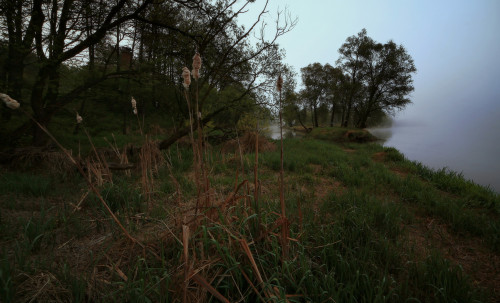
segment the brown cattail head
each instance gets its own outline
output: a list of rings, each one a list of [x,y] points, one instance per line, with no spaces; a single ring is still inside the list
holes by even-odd
[[[76,116],[76,120],[77,124],[80,124],[83,120],[83,119],[79,114],[77,111]]]
[[[202,61],[201,58],[200,54],[197,51],[193,58],[193,69],[198,70],[202,69],[201,68]]]
[[[193,69],[191,72],[194,79],[198,80],[200,75],[199,72],[199,70],[197,69]]]
[[[186,88],[184,89],[189,89],[189,86],[191,82],[190,73],[189,69],[186,67],[183,68],[182,76],[184,80],[183,85]]]
[[[135,97],[131,97],[131,104],[133,109],[136,109],[137,107],[137,103],[135,99],[133,98]]]
[[[133,98],[135,97],[131,97],[131,103],[133,111],[133,112],[136,116],[138,112],[137,109],[137,103],[135,99]]]
[[[0,93],[0,98],[6,105],[8,107],[11,109],[15,109],[19,108],[20,104],[19,102],[13,99],[9,96],[6,94],[4,94]]]
[[[283,79],[280,74],[277,81],[277,90],[281,92],[283,83]]]
[[[199,71],[201,68],[201,64],[202,62],[200,54],[197,51],[193,58],[193,62],[192,66],[193,66],[192,74],[194,79],[198,80],[200,75]]]

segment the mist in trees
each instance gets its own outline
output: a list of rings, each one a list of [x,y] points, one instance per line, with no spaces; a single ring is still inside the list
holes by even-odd
[[[351,126],[362,128],[378,122],[385,116],[393,114],[397,110],[402,109],[411,102],[409,95],[414,90],[412,75],[417,71],[411,57],[403,46],[390,41],[383,44],[375,41],[367,35],[367,31],[364,29],[356,35],[348,37],[345,42],[339,49],[339,57],[335,65],[314,63],[302,68],[301,73],[303,88],[293,101],[295,115],[286,116],[289,121],[302,120],[308,117],[313,127],[318,127],[321,122],[333,126],[335,121],[344,127]],[[329,111],[329,122],[325,118]]]

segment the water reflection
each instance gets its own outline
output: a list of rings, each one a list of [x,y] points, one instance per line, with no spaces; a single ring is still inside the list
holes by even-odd
[[[265,127],[262,131],[263,131],[265,135],[273,139],[278,140],[280,139],[280,131],[279,122],[272,122],[269,126]],[[291,128],[283,127],[283,138],[291,138],[302,135],[300,132],[297,132]]]

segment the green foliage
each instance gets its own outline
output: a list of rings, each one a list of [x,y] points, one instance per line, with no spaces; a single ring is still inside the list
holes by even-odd
[[[405,158],[403,154],[402,154],[396,149],[392,147],[384,147],[385,157],[385,159],[386,161],[401,162],[406,159]]]
[[[420,297],[431,295],[433,302],[486,302],[485,294],[477,289],[473,288],[469,277],[464,274],[462,268],[452,264],[434,251],[424,262],[412,263],[409,264],[409,274],[408,272],[409,283],[414,283],[415,290],[417,290]]]
[[[38,251],[40,248],[43,240],[49,236],[51,230],[55,228],[56,222],[54,217],[49,215],[43,207],[39,216],[32,216],[26,223],[23,230],[24,232],[24,240],[27,247],[29,251]]]
[[[6,172],[0,175],[0,194],[7,194],[12,193],[20,195],[28,195],[38,197],[45,197],[49,194],[52,185],[52,181],[50,177],[42,175],[36,175],[32,173],[12,172]]]
[[[5,302],[12,302],[14,297],[15,292],[15,286],[13,282],[14,270],[13,266],[10,262],[7,255],[3,249],[0,255],[0,301]]]
[[[113,184],[105,183],[100,190],[101,195],[111,209],[111,210],[115,212],[119,210],[125,211],[131,213],[136,213],[141,211],[142,204],[141,203],[142,199],[142,194],[138,187],[131,184],[125,179],[117,179]],[[103,204],[94,193],[90,193],[86,200],[92,204],[90,205],[101,207],[103,212],[105,212]]]
[[[354,142],[361,143],[375,141],[377,140],[371,133],[365,130],[355,129],[351,129],[336,127],[330,127],[326,128],[314,128],[308,135],[312,137],[312,138],[330,141],[340,143]]]
[[[462,269],[438,253],[422,256],[413,248],[416,244],[409,235],[410,227],[413,232],[422,216],[433,218],[450,227],[448,232],[461,237],[478,237],[498,251],[500,225],[487,200],[496,205],[498,197],[487,190],[482,191],[461,181],[461,175],[431,170],[418,163],[408,161],[397,150],[372,143],[345,142],[337,145],[331,138],[337,128],[305,138],[284,140],[284,150],[286,185],[285,198],[287,215],[290,225],[290,243],[289,258],[282,259],[282,246],[279,235],[279,203],[277,185],[280,150],[259,153],[259,177],[262,189],[259,214],[254,213],[247,203],[252,202],[244,187],[237,195],[238,199],[225,208],[215,208],[219,218],[203,219],[197,229],[191,229],[189,240],[189,255],[192,268],[209,281],[214,288],[231,301],[259,302],[264,289],[274,296],[271,300],[297,302],[431,302],[486,302],[487,296]],[[148,246],[146,250],[134,245],[123,245],[126,241],[110,232],[100,201],[91,192],[78,211],[69,202],[56,209],[43,206],[40,213],[18,222],[18,228],[9,220],[2,220],[2,226],[19,233],[9,238],[2,236],[3,243],[14,242],[0,257],[0,299],[4,301],[19,300],[19,287],[23,285],[19,273],[34,274],[53,272],[65,290],[65,296],[72,301],[88,301],[97,298],[107,301],[170,302],[177,300],[182,292],[184,262],[180,228],[171,217],[180,210],[176,200],[178,189],[183,203],[195,201],[196,187],[192,178],[193,153],[191,148],[173,145],[164,155],[171,167],[162,167],[155,177],[156,185],[152,203],[155,209],[146,208],[137,176],[127,177],[115,174],[113,184],[105,184],[100,188],[101,194],[130,232]],[[242,154],[245,173],[241,172],[241,161],[220,153],[217,147],[212,147],[207,153],[205,162],[215,201],[224,201],[234,189],[237,168],[239,181],[249,180],[251,194],[254,154]],[[61,253],[67,249],[69,255],[84,242],[93,256],[86,259],[101,275],[105,270],[108,283],[91,287],[95,294],[89,293],[92,271],[79,272],[72,260],[64,260],[66,264],[54,269],[45,248],[53,242]],[[263,280],[263,284],[258,283],[257,274],[241,244],[240,239],[246,240]],[[67,197],[67,201],[77,201],[81,198],[79,182],[63,183],[76,194]],[[256,294],[245,275],[254,283],[260,294]],[[327,140],[317,140],[311,137],[324,134]],[[89,237],[82,237],[82,230],[89,232]],[[145,212],[144,217],[134,216],[139,212]],[[190,291],[196,285],[191,280]],[[16,193],[7,190],[4,195]],[[149,252],[152,246],[156,255]]]

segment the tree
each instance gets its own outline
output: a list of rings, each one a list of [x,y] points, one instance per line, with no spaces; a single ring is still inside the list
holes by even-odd
[[[362,88],[362,81],[363,75],[362,71],[363,65],[362,59],[364,54],[368,51],[368,46],[371,42],[371,38],[368,37],[366,29],[364,29],[355,36],[347,37],[346,41],[339,49],[340,56],[337,63],[346,75],[348,80],[347,89],[348,87],[348,93],[345,104],[344,113],[342,119],[342,126],[347,127],[351,117],[352,108],[356,98]]]
[[[416,70],[412,59],[403,46],[398,46],[392,40],[384,44],[375,42],[372,38],[368,37],[365,28],[356,35],[349,37],[339,50],[340,56],[337,62],[348,80],[345,87],[348,92],[346,99],[342,124],[345,128],[351,120],[353,111],[356,115],[355,120],[355,126],[362,128],[366,127],[371,114],[380,112],[391,113],[396,109],[401,109],[411,102],[408,96],[414,89],[412,75]]]
[[[403,46],[396,45],[392,40],[384,44],[377,43],[371,45],[370,50],[363,58],[363,68],[365,88],[365,96],[358,106],[359,118],[357,122],[357,127],[363,128],[367,127],[367,120],[373,113],[382,111],[388,113],[390,113],[396,109],[401,109],[411,102],[408,96],[414,89],[412,75],[416,70],[412,59]]]
[[[331,107],[330,126],[333,127],[334,123],[335,114],[338,107],[341,103],[343,99],[344,89],[345,77],[342,71],[339,67],[334,67],[326,63],[324,67],[325,81],[326,86],[325,91],[325,95],[326,103],[330,105]]]
[[[302,80],[304,87],[301,93],[302,97],[306,100],[311,110],[311,115],[313,127],[318,127],[318,110],[319,104],[323,101],[325,92],[327,85],[326,78],[323,66],[319,63],[314,63],[302,68],[301,67]]]
[[[16,98],[26,105],[30,105],[34,118],[44,126],[49,126],[53,116],[82,94],[110,79],[135,76],[135,81],[145,84],[140,91],[150,88],[154,100],[155,92],[167,83],[168,90],[177,93],[177,107],[168,112],[181,126],[188,116],[187,108],[182,100],[182,89],[180,75],[183,66],[190,66],[194,51],[201,52],[204,61],[202,78],[199,83],[199,110],[204,113],[202,123],[206,123],[230,108],[236,108],[241,101],[249,97],[258,102],[265,102],[265,95],[272,90],[283,54],[275,40],[293,28],[296,22],[278,13],[275,35],[266,40],[262,35],[254,47],[249,39],[256,30],[266,12],[267,5],[262,10],[254,24],[246,30],[236,24],[236,18],[247,10],[253,1],[240,2],[223,0],[214,2],[174,0],[163,1],[141,0],[115,0],[111,6],[100,0],[41,0],[19,1],[1,0],[2,21],[6,26],[0,30],[9,37],[8,48],[22,48],[20,59],[14,56],[19,53],[9,52],[5,78],[14,81],[8,87],[16,87],[15,79],[30,91]],[[24,58],[29,55],[36,56],[36,78],[33,84],[22,83],[22,72],[16,76],[15,72],[24,66]],[[33,145],[43,145],[47,139],[44,132],[27,121],[10,135],[13,141],[32,128],[33,132]],[[61,72],[71,65],[78,68],[88,67],[90,77],[84,77],[64,87]],[[132,55],[138,59],[132,71],[120,67],[120,52],[123,47],[129,48]],[[161,148],[165,148],[187,133],[189,128],[179,127],[175,133],[160,144]],[[233,97],[227,102],[217,102],[218,92],[230,87],[240,94],[226,94]],[[112,91],[115,95],[119,85],[117,80]]]

